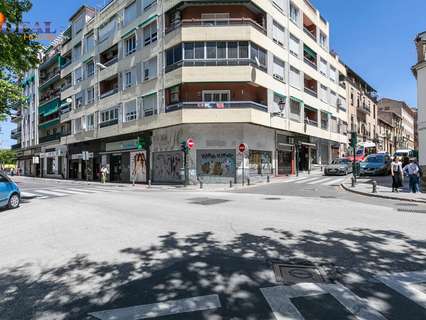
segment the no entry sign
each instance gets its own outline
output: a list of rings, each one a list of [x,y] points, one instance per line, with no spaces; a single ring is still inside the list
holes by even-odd
[[[192,138],[188,138],[187,141],[187,145],[189,149],[192,149],[194,145],[194,140],[193,142]]]
[[[240,153],[244,153],[247,149],[247,145],[245,143],[241,143],[238,148],[240,152]]]

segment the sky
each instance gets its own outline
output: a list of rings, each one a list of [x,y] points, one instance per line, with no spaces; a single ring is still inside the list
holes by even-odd
[[[386,97],[405,101],[411,106],[416,106],[416,82],[409,68],[416,62],[416,53],[414,43],[414,39],[417,33],[426,31],[426,0],[310,0],[330,24],[330,45],[338,54],[343,62],[349,66],[369,83],[372,87],[376,89],[380,97]],[[68,19],[81,5],[86,4],[100,8],[108,1],[102,0],[33,0],[33,8],[23,19],[33,24],[37,22],[51,21],[52,29],[59,31],[64,30],[68,24]],[[5,122],[1,124],[0,148],[7,148],[16,141],[10,139],[10,130],[17,126],[13,123]]]

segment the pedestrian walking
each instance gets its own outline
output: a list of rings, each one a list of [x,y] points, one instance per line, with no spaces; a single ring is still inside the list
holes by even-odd
[[[102,184],[105,184],[106,182],[107,176],[109,172],[106,166],[102,166],[101,171],[101,180]]]
[[[399,158],[395,157],[391,164],[392,185],[392,192],[399,192],[398,188],[402,187],[402,181],[403,173],[402,164]]]
[[[409,191],[413,193],[417,193],[419,191],[418,189],[419,175],[420,171],[419,167],[415,161],[416,159],[411,157],[410,162],[410,163],[405,166],[403,170],[405,174],[409,177]]]

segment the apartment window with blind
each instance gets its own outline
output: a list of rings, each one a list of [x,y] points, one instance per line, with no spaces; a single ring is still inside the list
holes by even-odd
[[[332,91],[330,91],[330,105],[334,107],[337,107],[337,96],[336,92]]]
[[[82,77],[82,68],[80,67],[74,70],[74,83],[77,84],[83,80]]]
[[[94,117],[94,113],[92,113],[86,116],[86,129],[89,130],[93,130],[94,128],[94,122],[95,124]]]
[[[125,121],[127,122],[132,121],[137,119],[137,100],[135,99],[131,101],[125,103]]]
[[[124,89],[132,87],[134,83],[134,78],[132,70],[129,70],[125,72],[124,77]]]
[[[92,87],[90,87],[86,90],[87,94],[87,103],[90,104],[94,102],[95,98],[95,90],[93,85]]]
[[[136,19],[137,15],[137,1],[134,1],[133,3],[128,6],[124,9],[124,23],[125,27],[127,25],[135,19]]]
[[[106,23],[100,26],[98,30],[98,41],[99,45],[101,43],[110,37],[114,32],[116,28],[116,17],[114,16]]]
[[[144,40],[144,46],[147,46],[157,41],[157,22],[155,21],[143,28]]]
[[[133,35],[125,39],[125,54],[126,56],[130,55],[136,51],[136,35]]]
[[[290,2],[290,20],[295,23],[298,24],[299,18],[299,9],[294,3]]]
[[[143,106],[142,107],[144,116],[151,116],[155,114],[156,114],[157,94],[156,93],[142,97],[142,102]]]
[[[83,28],[84,26],[84,16],[82,15],[81,14],[75,22],[73,22],[73,34],[75,35],[79,33]]]
[[[291,66],[290,69],[290,80],[289,82],[292,87],[299,89],[301,88],[301,82],[300,71],[297,69]]]
[[[79,109],[83,106],[84,102],[84,93],[83,91],[78,93],[75,96],[75,109]]]
[[[114,109],[104,110],[106,111],[101,111],[101,118],[100,122],[103,123],[118,120],[118,108],[112,108]]]
[[[72,54],[72,60],[74,61],[78,61],[81,57],[81,42],[77,44],[76,44],[73,49]]]
[[[320,73],[324,75],[324,76],[328,76],[328,66],[327,61],[321,58],[320,57],[320,62],[319,69]]]
[[[285,39],[285,31],[284,27],[274,20],[273,23],[273,41],[279,45],[283,47],[284,47]]]
[[[336,83],[338,83],[337,72],[337,70],[333,67],[331,65],[330,70],[330,74],[329,76],[332,81]]]
[[[86,63],[86,78],[89,78],[93,76],[94,74],[95,69],[95,65],[93,60],[90,60],[90,61]]]
[[[285,62],[280,59],[274,56],[273,61],[273,74],[274,78],[280,81],[284,82],[285,78]]]
[[[296,37],[294,35],[290,34],[289,43],[289,50],[291,54],[297,57],[301,56],[300,55],[300,40]]]
[[[77,118],[73,120],[74,124],[74,133],[78,133],[82,131],[82,120],[81,118]]]
[[[157,57],[155,57],[143,63],[143,80],[146,81],[153,79],[157,77]]]
[[[95,45],[94,33],[93,32],[85,36],[84,43],[84,52],[87,53],[91,52],[94,49]]]
[[[328,90],[326,86],[320,85],[320,95],[319,93],[320,100],[326,103],[328,102]]]

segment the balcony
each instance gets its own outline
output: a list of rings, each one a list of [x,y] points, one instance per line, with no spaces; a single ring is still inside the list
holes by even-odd
[[[102,99],[115,94],[118,93],[118,75],[114,75],[114,76],[108,79],[104,80],[100,82],[100,99]]]
[[[318,110],[317,110],[306,105],[305,106],[304,110],[305,120],[305,124],[308,125],[316,127],[318,127]]]
[[[43,143],[50,142],[56,140],[60,140],[60,139],[62,135],[61,133],[54,133],[56,134],[48,135],[43,137],[39,137],[39,143]]]
[[[18,144],[11,145],[11,150],[17,150],[22,148],[22,147],[21,143],[16,143]]]
[[[110,48],[100,53],[100,63],[105,66],[107,67],[112,65],[116,63],[118,60],[118,45],[116,44]]]
[[[11,115],[11,121],[15,123],[16,123],[20,122],[22,118],[22,114],[20,110],[18,110],[15,114]]]
[[[60,48],[58,47],[50,49],[46,52],[41,62],[39,69],[42,70],[43,70],[49,67],[53,64],[58,63],[60,55]]]
[[[170,112],[183,109],[243,109],[250,108],[266,112],[268,111],[268,107],[262,104],[252,101],[222,101],[218,102],[210,101],[209,102],[203,101],[199,101],[197,102],[181,102],[173,104],[166,106],[166,112]]]
[[[51,84],[60,78],[60,70],[59,68],[55,68],[53,71],[45,74],[45,77],[41,78],[40,77],[40,82],[39,89],[41,89]]]
[[[306,34],[316,42],[317,40],[317,28],[315,24],[304,14],[303,15],[303,29],[305,33]]]
[[[20,125],[18,128],[11,130],[11,134],[10,135],[11,139],[16,139],[21,136],[21,132],[22,134],[21,130]]]
[[[318,97],[318,84],[316,80],[310,77],[306,74],[304,76],[304,92],[314,97]]]
[[[59,98],[60,98],[61,91],[60,89],[56,89],[54,90],[48,91],[43,95],[40,97],[39,104],[39,108],[40,108],[49,103]]]
[[[370,113],[371,111],[371,110],[370,106],[369,106],[364,103],[360,103],[362,104],[358,104],[358,108],[357,109],[362,112],[366,113]]]
[[[44,129],[49,128],[55,126],[60,123],[60,119],[58,115],[57,117],[56,115],[52,117],[45,120],[40,120],[39,127]]]
[[[308,46],[304,45],[304,62],[316,70],[317,70],[317,53],[310,48]]]
[[[102,128],[118,124],[118,119],[112,119],[114,120],[104,121],[106,122],[101,122],[99,125],[100,128]]]

